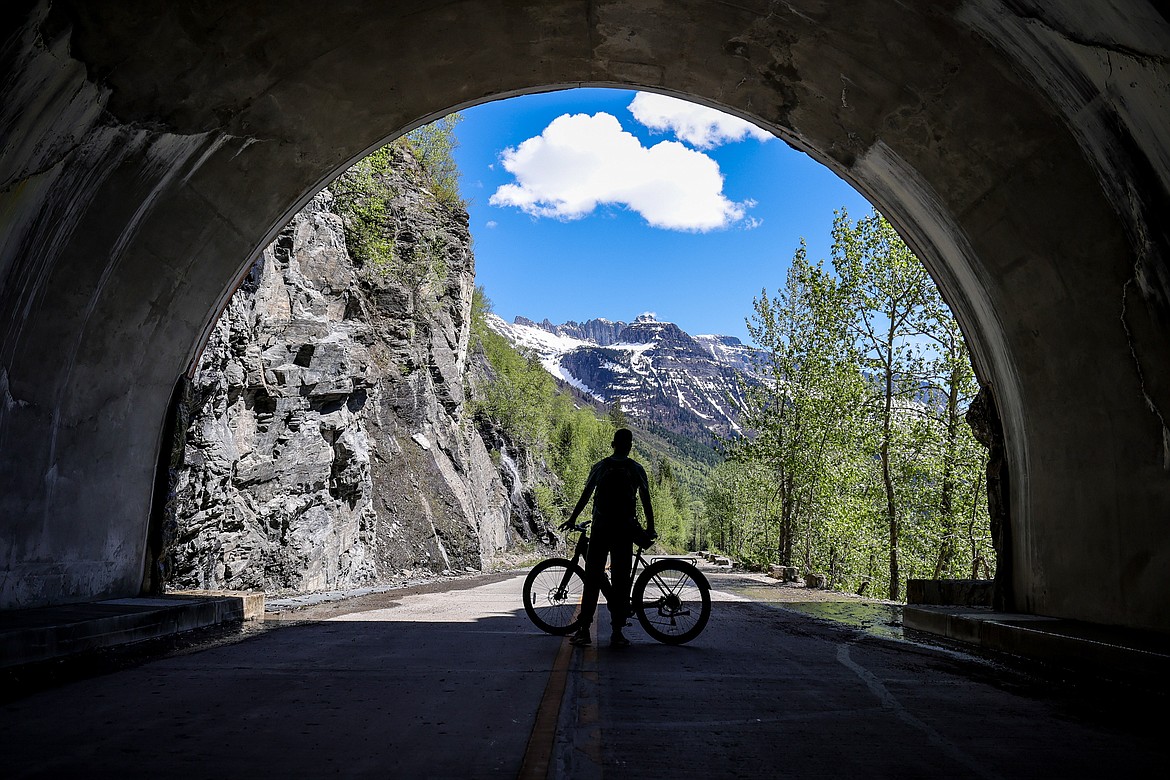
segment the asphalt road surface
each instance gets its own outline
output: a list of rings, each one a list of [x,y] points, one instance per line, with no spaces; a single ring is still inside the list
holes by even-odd
[[[382,594],[302,610],[294,623],[256,627],[185,650],[145,657],[125,667],[11,698],[0,708],[0,777],[376,777],[847,778],[856,777],[943,778],[1161,776],[1167,760],[1166,699],[1157,689],[1113,685],[975,657],[943,647],[901,639],[882,605],[824,602],[813,612],[860,616],[850,625],[810,617],[808,605],[776,602],[778,590],[758,578],[712,575],[718,600],[705,633],[684,647],[659,646],[636,627],[627,630],[634,646],[618,651],[601,642],[581,650],[535,630],[522,612],[519,574]]]

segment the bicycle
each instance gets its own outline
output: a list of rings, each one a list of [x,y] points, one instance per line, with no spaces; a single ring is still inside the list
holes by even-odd
[[[631,580],[630,606],[643,629],[653,638],[662,643],[676,645],[691,641],[701,633],[710,618],[711,600],[709,582],[696,566],[680,558],[654,557],[648,564],[642,554],[644,548],[639,545],[635,551]],[[588,521],[572,526],[580,535],[572,558],[550,558],[535,565],[525,579],[523,600],[526,613],[537,627],[549,634],[566,635],[578,629],[581,619],[578,607],[584,588],[584,571],[582,565],[588,549]],[[601,592],[611,604],[612,585],[607,575],[601,581]]]

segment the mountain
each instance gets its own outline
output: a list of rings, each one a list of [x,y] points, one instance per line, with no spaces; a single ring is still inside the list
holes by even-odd
[[[519,348],[533,351],[550,374],[600,402],[611,405],[617,399],[628,415],[674,433],[704,441],[713,433],[723,436],[741,432],[736,416],[736,404],[742,399],[741,381],[759,382],[752,360],[761,353],[734,337],[713,335],[690,336],[674,323],[658,321],[653,315],[643,314],[630,323],[598,319],[560,324],[517,317],[511,324],[489,313],[487,324]]]

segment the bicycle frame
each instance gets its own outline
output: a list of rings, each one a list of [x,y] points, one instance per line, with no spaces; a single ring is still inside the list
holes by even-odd
[[[585,567],[584,562],[587,556],[589,540],[587,532],[588,524],[574,525],[574,529],[580,532],[571,561],[573,565],[584,571]],[[631,593],[640,567],[644,570],[648,565],[642,554],[642,548],[635,546],[633,562],[629,579]],[[600,584],[600,590],[608,602],[611,598],[612,592],[612,586],[609,576],[603,573]],[[563,592],[567,587],[572,575],[572,568],[569,568],[560,584],[560,591]]]

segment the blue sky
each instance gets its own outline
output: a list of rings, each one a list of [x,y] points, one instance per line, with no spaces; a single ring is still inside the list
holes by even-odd
[[[497,314],[510,321],[516,315],[559,322],[597,317],[628,321],[647,310],[693,334],[718,333],[748,339],[744,322],[763,286],[771,292],[783,285],[790,258],[803,236],[812,259],[828,258],[833,211],[845,206],[855,218],[871,210],[865,199],[832,172],[779,140],[757,131],[736,140],[737,123],[705,127],[703,110],[651,96],[638,99],[638,120],[630,107],[637,93],[624,90],[576,89],[497,101],[465,110],[456,131],[460,144],[456,152],[475,243],[478,283],[484,286]]]

